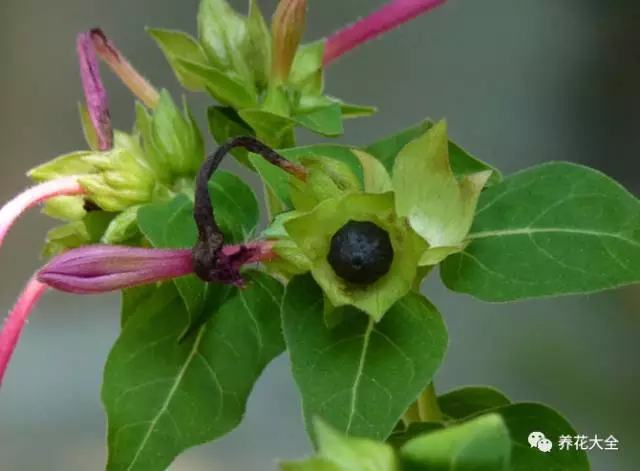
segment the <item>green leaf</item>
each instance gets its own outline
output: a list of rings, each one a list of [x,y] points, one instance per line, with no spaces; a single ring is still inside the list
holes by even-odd
[[[578,434],[563,416],[545,405],[534,403],[519,403],[492,409],[491,414],[497,414],[503,419],[511,437],[511,470],[559,470],[586,471],[590,470],[587,454],[583,451],[572,449],[559,449],[559,440],[562,435],[574,437]],[[535,431],[542,432],[552,443],[553,448],[549,452],[545,453],[530,445],[528,441],[529,434]]]
[[[387,440],[387,442],[395,448],[400,448],[409,441],[417,437],[424,435],[433,431],[440,430],[444,428],[443,424],[439,422],[413,422],[403,429],[397,429],[391,434]]]
[[[431,380],[442,360],[447,343],[446,329],[438,312],[427,300],[417,294],[411,293],[394,305],[379,323],[353,308],[345,308],[343,321],[330,331],[325,324],[323,314],[323,298],[321,290],[308,274],[291,279],[288,285],[282,306],[283,328],[291,360],[294,378],[301,393],[304,415],[309,430],[313,417],[321,418],[338,430],[347,434],[376,439],[385,439],[391,432],[404,411]]]
[[[231,138],[241,136],[251,136],[255,134],[253,130],[238,114],[232,107],[213,106],[208,108],[208,123],[210,132],[217,144],[221,145]],[[248,159],[248,153],[246,150],[237,148],[232,150],[232,154],[243,164],[251,168],[252,166]]]
[[[314,132],[330,137],[334,137],[342,135],[344,131],[342,119],[342,113],[340,105],[336,103],[332,103],[322,107],[313,109],[303,113],[296,114],[294,117],[298,124]]]
[[[443,120],[422,136],[406,145],[399,153],[395,162],[392,179],[398,216],[407,217],[410,226],[433,248],[448,247],[445,256],[449,254],[449,249],[459,251],[456,247],[462,244],[471,226],[478,197],[490,174],[486,171],[466,177],[460,181],[455,178],[449,163],[448,153],[447,126]]]
[[[502,183],[486,190],[481,197],[469,238],[471,242],[463,252],[447,259],[441,269],[442,279],[450,289],[470,294],[481,299],[491,301],[507,301],[528,298],[592,292],[640,282],[640,202],[616,182],[595,170],[568,163],[548,163],[510,176]]]
[[[435,431],[411,440],[402,447],[400,454],[406,471],[445,471],[457,469],[463,470],[486,471],[512,470],[517,468],[509,467],[510,450],[511,446],[509,432],[499,414],[489,414],[462,424]],[[529,468],[533,469],[553,469],[551,468]]]
[[[342,468],[323,458],[311,458],[307,460],[298,462],[282,462],[280,467],[282,471],[342,471]]]
[[[217,171],[208,185],[217,221],[225,236],[225,243],[239,243],[248,240],[252,236],[259,219],[259,210],[257,201],[252,191],[241,179],[230,173]],[[197,238],[197,231],[193,217],[193,203],[184,195],[180,195],[169,202],[152,204],[142,207],[138,212],[138,224],[142,232],[155,248],[192,248]],[[220,302],[225,299],[229,291],[228,286],[214,283],[203,283],[195,274],[174,280],[191,316],[190,326],[196,325],[200,322],[205,303]]]
[[[179,63],[178,59],[182,59],[197,63],[206,64],[207,58],[202,48],[196,39],[185,33],[180,31],[162,29],[148,28],[147,31],[160,47],[171,66],[177,78],[186,89],[193,91],[204,91],[206,87],[205,82],[197,75],[192,74]]]
[[[402,148],[410,142],[422,135],[434,125],[431,121],[426,120],[414,126],[391,136],[382,139],[366,147],[365,150],[379,159],[390,173],[394,166],[396,157]],[[496,169],[482,161],[472,156],[451,141],[449,141],[449,154],[450,164],[453,171],[457,178],[462,178],[482,171],[489,170],[493,172],[487,183],[488,186],[499,182],[502,178],[501,173]]]
[[[412,289],[416,278],[418,260],[426,248],[425,242],[407,226],[405,222],[396,216],[393,207],[393,194],[346,193],[343,197],[324,200],[312,210],[288,221],[284,224],[287,232],[311,263],[311,273],[333,305],[337,307],[348,305],[354,306],[370,315],[376,321],[380,320],[389,308]],[[351,220],[358,221],[370,221],[387,232],[394,252],[393,259],[388,272],[369,285],[357,285],[349,283],[337,275],[328,260],[332,237],[341,228]]]
[[[350,119],[363,117],[367,117],[371,116],[377,112],[377,108],[372,106],[360,105],[345,103],[335,98],[331,97],[332,100],[337,101],[340,105],[343,119]]]
[[[275,279],[256,272],[250,276],[248,287],[229,300],[202,326],[182,341],[178,341],[188,322],[188,314],[177,293],[168,299],[156,295],[130,316],[110,354],[105,369],[102,397],[108,415],[108,471],[164,470],[180,452],[192,446],[210,441],[227,433],[238,425],[245,411],[247,399],[254,384],[266,365],[284,349],[278,313],[283,288]],[[175,290],[169,283],[162,289]]]
[[[177,59],[179,66],[183,68],[191,74],[198,77],[204,84],[206,89],[212,97],[219,101],[221,104],[231,106],[237,109],[249,108],[256,105],[257,101],[257,96],[254,90],[250,88],[235,75],[231,72],[227,72],[211,66],[183,59]]]
[[[509,399],[499,391],[493,388],[485,386],[471,386],[457,389],[446,393],[438,397],[438,404],[442,412],[450,419],[462,419],[486,410],[510,404]]]

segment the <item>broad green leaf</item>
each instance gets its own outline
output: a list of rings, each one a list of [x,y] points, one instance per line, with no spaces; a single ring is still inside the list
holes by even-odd
[[[141,312],[148,308],[141,306],[144,304],[149,304],[154,303],[153,306],[161,306],[165,303],[171,302],[175,295],[175,289],[171,288],[167,289],[163,284],[149,284],[122,290],[121,303],[121,327],[123,327],[129,319],[133,317],[138,310]],[[163,300],[156,299],[161,296]]]
[[[462,424],[435,431],[408,441],[401,449],[400,454],[405,471],[445,471],[457,469],[463,470],[488,471],[511,470],[515,468],[509,466],[511,442],[508,431],[500,415],[496,414],[489,414]],[[530,468],[534,469],[552,469],[550,468]]]
[[[393,169],[396,157],[403,147],[423,134],[433,126],[432,121],[426,120],[419,124],[393,135],[382,139],[366,147],[365,150],[379,159],[390,173]],[[457,178],[462,178],[482,171],[489,170],[493,172],[487,183],[488,186],[500,182],[502,177],[499,171],[482,161],[472,156],[457,145],[449,140],[449,154],[450,164],[453,171]]]
[[[483,192],[469,237],[471,241],[463,252],[447,259],[441,269],[442,279],[450,289],[466,293],[487,301],[507,301],[528,298],[592,292],[640,282],[640,201],[615,182],[596,170],[568,163],[548,163],[510,176],[503,182]]]
[[[162,29],[148,28],[147,31],[156,42],[161,49],[172,68],[177,78],[186,89],[193,91],[204,91],[207,85],[199,75],[192,74],[179,63],[178,59],[183,59],[194,63],[207,64],[208,60],[201,46],[196,39],[185,33],[180,31]]]
[[[344,131],[342,119],[342,113],[340,105],[336,103],[331,104],[318,108],[313,109],[303,113],[297,114],[294,117],[298,124],[314,132],[321,134],[325,136],[334,137],[342,135]]]
[[[221,145],[231,138],[241,136],[251,136],[255,134],[252,128],[245,122],[240,117],[234,109],[230,107],[213,106],[208,108],[208,123],[210,132],[217,144]],[[248,157],[248,153],[246,150],[237,148],[232,150],[232,154],[244,165],[251,167]]]
[[[511,438],[511,464],[509,470],[514,471],[553,470],[587,471],[590,469],[586,451],[571,449],[560,449],[559,442],[561,435],[575,437],[577,433],[564,417],[549,407],[535,403],[520,403],[500,407],[491,410],[491,415],[497,414],[501,417],[509,431]],[[548,440],[552,441],[552,449],[545,453],[530,445],[528,438],[532,432],[542,432]]]
[[[251,239],[259,218],[258,203],[250,188],[239,178],[227,172],[218,171],[214,175],[209,185],[210,192],[216,219],[224,234],[226,243],[239,243]],[[155,248],[192,248],[197,238],[197,231],[193,217],[193,205],[190,199],[184,195],[179,195],[169,202],[152,204],[141,208],[138,212],[138,224],[142,232]],[[191,316],[190,326],[195,325],[199,322],[206,302],[213,300],[220,302],[228,295],[228,286],[214,283],[203,283],[195,274],[174,280]]]
[[[154,296],[129,317],[109,356],[105,369],[102,396],[108,419],[108,471],[165,470],[177,455],[187,448],[210,441],[227,433],[238,425],[244,413],[248,396],[255,382],[266,365],[284,349],[278,312],[283,289],[279,282],[265,275],[256,272],[249,277],[247,289],[240,290],[211,316],[207,322],[183,340],[179,340],[189,321],[189,316],[176,291],[171,297]],[[171,284],[166,284],[163,289],[174,290]]]
[[[286,231],[311,263],[311,273],[333,305],[337,307],[348,305],[353,306],[369,314],[375,321],[379,321],[389,308],[412,289],[416,278],[418,260],[426,248],[425,242],[407,226],[405,222],[396,216],[393,207],[393,193],[380,194],[348,193],[339,198],[325,199],[312,210],[284,223]],[[351,220],[358,221],[370,221],[387,232],[394,252],[392,262],[387,273],[369,285],[356,285],[349,283],[337,275],[328,260],[332,237],[341,228]]]
[[[429,243],[430,248],[454,247],[462,244],[471,226],[479,194],[490,175],[489,171],[471,175],[458,182],[450,166],[448,154],[447,127],[445,122],[440,122],[420,137],[412,141],[401,150],[395,162],[392,178],[395,196],[396,209],[399,216],[406,217],[412,228]]]
[[[254,106],[257,102],[257,96],[254,90],[247,86],[241,79],[231,72],[221,70],[212,66],[180,58],[176,59],[179,66],[192,75],[199,78],[204,84],[207,91],[217,100],[224,105],[232,106],[237,109],[248,108]]]
[[[399,469],[396,455],[392,447],[384,443],[362,438],[348,437],[339,433],[318,419],[315,424],[316,436],[319,450],[318,457],[299,463],[292,463],[283,467],[284,470],[299,470],[303,471],[322,470],[355,471],[395,471]]]
[[[509,400],[505,395],[493,388],[485,386],[471,386],[457,389],[446,393],[438,397],[438,404],[442,412],[450,419],[462,419],[486,410],[510,404]]]
[[[345,308],[343,321],[331,330],[324,324],[322,291],[308,274],[291,279],[288,285],[282,306],[283,329],[290,356],[294,378],[301,393],[304,415],[309,430],[314,417],[320,418],[345,434],[383,440],[389,435],[405,410],[432,379],[442,360],[447,343],[446,329],[438,312],[427,300],[415,293],[411,293],[395,304],[378,323],[356,309]]]
[[[382,193],[392,191],[392,183],[389,174],[380,161],[366,152],[357,149],[353,149],[353,152],[358,158],[362,167],[364,176],[364,188],[366,192],[373,193]]]

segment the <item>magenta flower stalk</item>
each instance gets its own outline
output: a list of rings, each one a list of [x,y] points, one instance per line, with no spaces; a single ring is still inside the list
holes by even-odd
[[[76,45],[80,68],[81,80],[90,119],[97,136],[99,150],[105,151],[111,149],[113,145],[113,133],[108,105],[107,95],[100,76],[99,66],[92,38],[90,33],[82,33],[77,36]]]
[[[130,90],[139,99],[148,107],[152,109],[156,107],[160,96],[158,92],[130,63],[107,37],[102,30],[96,28],[87,33],[91,39],[98,57],[108,65],[111,69]]]
[[[384,6],[362,19],[332,34],[326,41],[323,62],[325,66],[329,64],[347,52],[378,36],[407,22],[418,16],[443,4],[447,0],[392,0]]]
[[[30,314],[37,303],[48,287],[33,277],[27,284],[17,301],[5,320],[0,335],[0,385],[1,385],[9,362],[17,344],[18,340]]]
[[[104,245],[92,245],[68,251],[54,258],[38,272],[36,280],[58,290],[75,294],[90,294],[103,293],[184,276],[194,273],[191,249],[159,249]],[[221,260],[228,264],[228,270],[238,271],[243,265],[267,260],[274,256],[271,242],[252,242],[247,244],[224,246],[221,251]],[[233,279],[232,283],[242,287],[244,281]]]
[[[79,184],[77,178],[72,176],[48,181],[30,188],[18,195],[6,204],[0,210],[0,245],[1,247],[5,236],[18,217],[28,209],[48,199],[59,196],[68,196],[84,194],[85,190]]]

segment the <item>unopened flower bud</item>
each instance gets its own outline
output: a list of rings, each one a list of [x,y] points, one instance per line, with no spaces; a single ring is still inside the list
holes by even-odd
[[[276,84],[282,83],[287,81],[294,59],[304,31],[306,18],[306,0],[281,0],[273,17],[272,26],[272,78]]]

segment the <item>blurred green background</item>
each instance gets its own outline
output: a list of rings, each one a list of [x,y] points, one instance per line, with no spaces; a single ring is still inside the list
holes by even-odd
[[[450,0],[444,7],[343,58],[328,70],[328,92],[353,102],[380,106],[377,117],[349,122],[343,141],[361,145],[427,117],[448,119],[451,136],[473,153],[509,173],[547,160],[568,160],[593,166],[617,179],[637,195],[640,191],[640,132],[635,128],[640,122],[640,2],[634,0],[609,2],[601,0]],[[424,290],[444,314],[450,330],[450,348],[436,381],[440,392],[465,384],[493,384],[515,399],[545,402],[561,410],[582,434],[618,437],[621,451],[594,451],[590,455],[595,470],[636,470],[640,461],[640,375],[638,334],[640,330],[640,289],[632,288],[596,295],[498,305],[487,304],[447,292],[433,275]],[[130,59],[156,86],[170,88],[176,97],[180,90],[161,54],[143,30],[146,25],[194,31],[197,1],[0,0],[0,202],[26,187],[25,170],[62,153],[84,147],[76,112],[81,93],[74,49],[75,33],[100,24]],[[0,470],[5,471],[32,470],[100,470],[105,460],[104,423],[99,396],[103,363],[118,332],[118,296],[82,297],[49,293],[36,311],[15,354],[0,395]],[[303,431],[299,404],[284,356],[269,367],[251,397],[245,421],[237,430],[215,443],[187,451],[171,468],[177,470],[274,470],[276,459],[300,457],[310,450]],[[33,210],[10,233],[0,254],[0,311],[7,311],[30,274],[41,262],[38,255],[45,232],[53,223]],[[381,4],[382,0],[310,1],[307,39],[319,38]],[[129,129],[133,118],[132,97],[105,69],[113,120],[118,128]],[[202,117],[210,98],[203,95],[188,97]],[[258,0],[265,13],[272,13],[276,0]],[[300,142],[311,142],[315,137],[303,134]],[[231,3],[244,10],[244,0]]]

